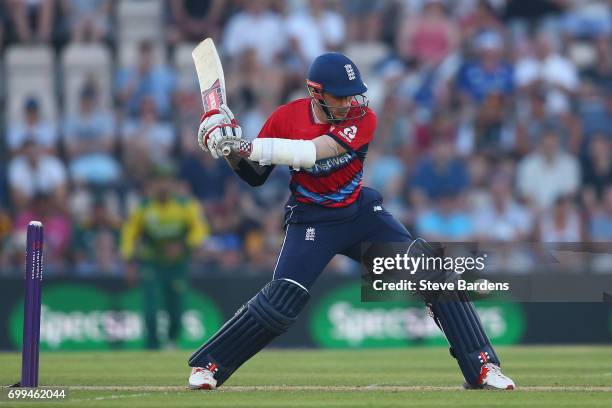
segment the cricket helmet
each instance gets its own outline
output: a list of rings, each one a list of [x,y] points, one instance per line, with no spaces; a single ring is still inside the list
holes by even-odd
[[[309,94],[313,99],[323,110],[331,123],[336,123],[341,121],[363,117],[365,114],[368,101],[364,94],[367,90],[366,84],[362,81],[360,72],[356,65],[346,56],[340,53],[330,52],[318,56],[313,62],[310,67],[307,78],[307,86]],[[324,93],[328,93],[336,97],[354,97],[352,107],[356,108],[357,113],[345,118],[335,118],[331,113],[330,108],[336,107],[328,105],[324,98]]]

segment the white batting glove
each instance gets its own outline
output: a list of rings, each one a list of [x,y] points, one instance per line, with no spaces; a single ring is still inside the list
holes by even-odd
[[[208,134],[205,138],[208,150],[215,159],[229,154],[240,141],[242,137],[242,130],[240,126],[236,124],[223,124],[218,126],[210,132]]]
[[[209,151],[215,160],[224,154],[222,151],[224,147],[228,149],[227,145],[233,145],[229,142],[239,141],[242,137],[242,132],[240,127],[237,123],[233,114],[227,105],[223,104],[217,109],[205,113],[202,117],[198,132],[198,145],[205,151]]]

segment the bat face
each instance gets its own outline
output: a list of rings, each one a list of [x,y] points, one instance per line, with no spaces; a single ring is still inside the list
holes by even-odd
[[[208,38],[203,41],[193,50],[192,55],[196,69],[200,87],[204,111],[206,112],[218,108],[221,104],[226,103],[226,96],[224,74],[220,59],[212,39]]]

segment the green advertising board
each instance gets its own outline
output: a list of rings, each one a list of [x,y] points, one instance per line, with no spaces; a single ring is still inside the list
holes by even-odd
[[[420,344],[427,345],[447,345],[446,340],[422,302],[407,300],[388,302],[361,302],[360,284],[356,283],[343,286],[329,292],[312,308],[310,327],[314,342],[321,347],[333,348],[354,347],[395,347]],[[518,343],[525,332],[525,320],[524,313],[520,304],[500,300],[496,301],[476,302],[475,304],[482,322],[491,340],[497,345]]]
[[[143,299],[141,291],[135,289],[119,292],[112,292],[98,286],[85,284],[59,284],[45,288],[42,302],[40,344],[41,350],[86,350],[115,348],[120,349],[143,348],[145,332],[142,310]],[[220,310],[205,294],[188,291],[184,300],[184,311],[182,317],[182,331],[178,347],[193,348],[198,346],[218,329],[223,322]],[[23,300],[11,311],[9,327],[11,341],[16,349],[21,347],[23,316]],[[158,311],[158,325],[161,338],[166,332],[168,321],[166,311]]]

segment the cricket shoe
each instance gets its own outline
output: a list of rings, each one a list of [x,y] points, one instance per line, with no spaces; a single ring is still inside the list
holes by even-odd
[[[198,367],[193,367],[188,381],[190,389],[195,389],[212,390],[216,389],[217,381],[214,377],[214,372],[206,368]]]
[[[516,387],[513,381],[502,373],[500,367],[492,363],[487,363],[482,365],[479,378],[479,386],[475,388],[481,388],[495,390],[514,390]]]

